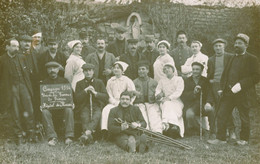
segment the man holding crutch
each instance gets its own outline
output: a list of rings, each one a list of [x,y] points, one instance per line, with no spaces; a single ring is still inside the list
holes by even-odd
[[[91,143],[93,140],[93,133],[96,131],[100,121],[101,115],[101,111],[104,106],[104,105],[108,99],[108,95],[106,89],[102,80],[93,78],[94,72],[94,68],[95,66],[89,63],[85,63],[82,67],[85,77],[84,79],[78,82],[76,86],[75,97],[76,110],[78,110],[80,116],[82,127],[83,133],[81,137],[79,138],[81,143],[84,144]]]

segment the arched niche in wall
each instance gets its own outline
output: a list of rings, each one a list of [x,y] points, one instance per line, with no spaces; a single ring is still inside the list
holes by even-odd
[[[131,32],[131,37],[135,39],[139,39],[139,38],[141,34],[141,28],[142,22],[141,18],[139,14],[135,12],[134,12],[130,14],[127,20],[126,24],[129,29],[129,26],[131,30],[130,34]]]

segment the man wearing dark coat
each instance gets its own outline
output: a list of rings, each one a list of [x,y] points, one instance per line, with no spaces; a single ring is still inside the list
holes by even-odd
[[[83,27],[79,33],[79,39],[82,43],[83,47],[82,48],[81,55],[84,60],[89,54],[90,54],[95,52],[96,50],[91,44],[90,46],[89,40],[88,33],[86,29],[84,28]]]
[[[127,41],[128,45],[126,54],[124,54],[120,57],[120,61],[122,61],[128,64],[129,65],[127,70],[125,71],[125,75],[131,79],[133,80],[137,78],[138,76],[138,61],[140,61],[140,56],[141,54],[137,51],[137,47],[138,41],[137,39],[128,39]]]
[[[112,43],[107,46],[107,51],[111,53],[115,56],[117,60],[120,60],[120,57],[121,55],[126,53],[126,43],[125,34],[127,31],[128,30],[124,27],[118,24],[114,24],[116,25],[112,27],[115,31],[115,39]]]
[[[249,138],[250,134],[250,125],[249,112],[253,102],[256,98],[255,89],[255,85],[260,81],[260,76],[259,63],[257,57],[251,54],[246,51],[249,43],[249,37],[245,34],[240,33],[236,36],[234,45],[236,54],[230,59],[226,66],[222,75],[221,80],[220,86],[223,94],[220,104],[219,111],[217,117],[217,135],[215,140],[209,140],[208,143],[213,144],[221,144],[226,143],[226,129],[228,120],[231,114],[234,107],[237,107],[238,109],[241,121],[241,125],[240,140],[237,141],[237,144],[242,145],[248,145]]]
[[[152,37],[146,36],[145,39],[146,44],[146,48],[143,50],[141,55],[140,56],[140,60],[145,61],[147,61],[149,64],[149,77],[153,78],[154,76],[154,74],[153,65],[156,59],[159,55],[159,53],[157,49],[156,48],[155,43],[155,39]]]
[[[127,91],[125,91],[121,93],[120,98],[120,102],[118,106],[114,108],[112,108],[109,114],[108,123],[108,130],[110,134],[111,134],[113,138],[115,143],[121,148],[129,152],[136,152],[137,150],[141,153],[145,153],[147,146],[146,135],[144,134],[140,134],[142,133],[135,128],[140,127],[146,128],[147,125],[144,119],[140,110],[137,106],[130,105],[131,97],[131,93]],[[121,124],[120,123],[116,121],[116,119],[120,119],[121,120],[125,122]]]
[[[82,67],[85,77],[84,79],[78,82],[77,82],[76,86],[75,95],[75,101],[74,99],[75,104],[80,116],[82,127],[83,133],[82,131],[82,136],[79,138],[81,143],[84,144],[91,143],[93,140],[93,133],[98,130],[98,126],[100,122],[101,116],[101,111],[104,106],[108,100],[108,96],[104,83],[99,79],[94,78],[94,70],[95,66],[93,64],[87,63],[82,66]]]
[[[210,132],[212,135],[215,134],[214,113],[212,109],[205,109],[203,108],[208,96],[208,94],[211,94],[209,89],[208,91],[209,83],[207,79],[207,78],[201,75],[204,68],[203,64],[202,64],[198,62],[193,62],[192,65],[192,76],[186,79],[184,79],[184,90],[182,94],[181,98],[184,104],[184,108],[185,130],[185,134],[192,134],[192,131],[193,132],[197,133],[199,130],[199,126],[198,119],[197,119],[200,115],[200,107],[202,107],[202,115],[204,116],[208,116],[210,128]],[[202,104],[200,104],[200,99],[202,93]],[[206,127],[205,126],[202,128],[206,130]]]
[[[0,61],[0,93],[5,106],[3,107],[11,114],[14,133],[16,138],[17,146],[23,142],[23,132],[25,131],[27,137],[29,141],[34,141],[34,124],[33,107],[32,102],[33,92],[30,79],[30,70],[27,65],[27,61],[25,56],[18,54],[19,46],[19,42],[15,39],[10,39],[6,41],[6,46],[7,52],[1,56]],[[23,122],[25,123],[25,127],[22,126]]]
[[[39,68],[40,80],[46,79],[48,76],[48,74],[45,67],[45,64],[51,61],[54,61],[58,63],[64,68],[65,68],[67,58],[66,55],[58,51],[58,40],[57,42],[56,38],[49,38],[48,41],[48,50],[43,53],[39,58],[38,62]],[[59,76],[62,77],[64,76],[64,71],[59,71]]]

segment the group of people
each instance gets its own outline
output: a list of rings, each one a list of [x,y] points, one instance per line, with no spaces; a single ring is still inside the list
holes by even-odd
[[[103,139],[111,140],[123,149],[132,152],[145,152],[147,148],[147,137],[137,127],[142,127],[154,132],[163,134],[172,138],[179,138],[198,134],[201,126],[203,130],[203,135],[209,135],[208,144],[221,144],[226,143],[228,129],[230,137],[234,128],[232,113],[234,108],[238,108],[241,121],[240,139],[236,140],[237,144],[244,145],[248,144],[250,132],[249,121],[249,113],[254,97],[254,86],[260,81],[260,73],[258,59],[246,51],[249,44],[249,36],[241,33],[236,36],[234,46],[235,54],[225,52],[226,40],[218,38],[212,42],[215,54],[209,58],[201,52],[202,43],[196,40],[191,42],[190,48],[187,44],[187,39],[185,31],[179,31],[176,36],[177,46],[172,50],[169,41],[163,40],[158,42],[151,36],[145,37],[146,48],[139,48],[137,39],[126,39],[124,34],[127,30],[118,24],[115,28],[115,41],[107,46],[106,38],[98,38],[96,42],[96,48],[89,45],[86,31],[82,30],[79,35],[79,40],[73,40],[68,43],[71,53],[68,58],[58,51],[58,41],[54,38],[49,39],[46,48],[41,45],[41,33],[37,33],[32,36],[24,35],[17,39],[13,38],[6,41],[6,53],[0,56],[0,88],[4,107],[12,117],[12,125],[16,138],[17,144],[21,144],[25,138],[30,142],[35,142],[35,124],[40,121],[44,127],[49,145],[54,146],[58,142],[53,121],[58,117],[62,117],[65,127],[65,144],[73,143],[74,135],[74,121],[80,122],[82,131],[79,141],[83,144],[92,143],[95,139],[95,133],[100,132]],[[40,84],[63,84],[70,83],[73,93],[74,105],[60,110],[53,110],[40,106]]]

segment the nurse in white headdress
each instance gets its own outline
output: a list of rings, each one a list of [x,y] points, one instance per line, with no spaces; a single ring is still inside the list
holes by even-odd
[[[84,74],[82,68],[81,68],[84,63],[85,65],[85,61],[82,59],[81,54],[82,49],[82,45],[81,41],[77,40],[73,40],[68,43],[68,46],[72,49],[72,53],[71,54],[67,60],[66,63],[64,76],[71,84],[73,91],[75,91],[76,83],[81,80],[84,79]]]

